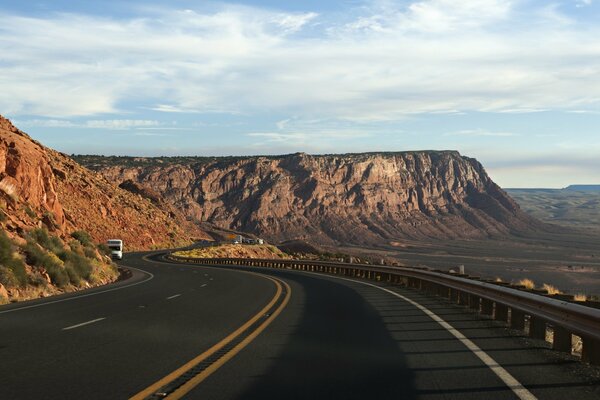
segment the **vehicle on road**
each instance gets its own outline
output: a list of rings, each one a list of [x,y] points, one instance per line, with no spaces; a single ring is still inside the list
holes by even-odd
[[[121,260],[123,256],[123,241],[119,239],[109,239],[107,242],[107,246],[108,246],[111,252],[111,258],[114,259]]]

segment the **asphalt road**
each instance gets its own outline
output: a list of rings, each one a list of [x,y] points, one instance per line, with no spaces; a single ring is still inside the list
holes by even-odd
[[[199,399],[510,399],[520,398],[598,400],[600,396],[598,369],[588,368],[546,349],[543,344],[516,336],[497,324],[480,318],[444,301],[408,289],[388,288],[404,298],[376,287],[331,277],[288,271],[243,268],[280,279],[291,287],[289,302],[264,331],[188,393],[184,398]],[[124,399],[133,396],[212,347],[262,310],[275,297],[277,286],[260,274],[250,274],[231,268],[204,267],[153,262],[134,254],[123,259],[123,265],[138,268],[131,279],[104,287],[69,295],[0,307],[0,399]],[[462,340],[428,315],[422,306],[455,328],[471,342]],[[502,366],[501,370],[487,359],[484,354]]]

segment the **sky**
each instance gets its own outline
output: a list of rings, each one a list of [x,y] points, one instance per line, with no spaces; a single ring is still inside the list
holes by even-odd
[[[42,143],[68,154],[157,156],[162,155],[261,155],[305,152],[313,154],[378,151],[455,150],[481,161],[490,175],[501,187],[562,187],[572,184],[600,184],[600,0],[422,0],[418,1],[354,0],[280,2],[276,0],[224,2],[174,0],[170,1],[62,0],[42,1],[0,0],[0,113]]]

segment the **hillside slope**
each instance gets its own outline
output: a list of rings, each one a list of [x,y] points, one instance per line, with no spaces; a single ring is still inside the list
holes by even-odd
[[[300,239],[324,243],[380,244],[402,238],[427,239],[477,238],[506,235],[540,228],[544,225],[522,212],[516,203],[489,178],[481,164],[454,151],[423,151],[396,153],[375,153],[313,156],[302,153],[273,157],[207,158],[192,159],[108,158],[87,156],[75,157],[78,161],[97,170],[111,181],[120,182],[130,180],[161,194],[163,199],[199,221],[207,221],[222,227],[255,233],[273,241]]]
[[[65,155],[45,147],[18,129],[8,120],[0,116],[0,302],[33,297],[105,283],[116,278],[116,269],[105,255],[94,244],[103,243],[110,237],[123,238],[127,250],[157,247],[172,247],[190,243],[190,239],[206,237],[205,233],[168,206],[158,207],[151,200],[117,187],[101,176],[82,167]]]

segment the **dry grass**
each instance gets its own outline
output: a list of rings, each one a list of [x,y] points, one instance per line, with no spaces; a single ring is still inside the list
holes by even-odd
[[[498,277],[497,276],[494,280],[494,282],[498,283],[502,283],[503,282],[502,278]]]
[[[547,292],[547,293],[551,295],[560,294],[562,293],[559,289],[552,285],[544,283],[543,286],[543,290],[544,288]]]
[[[587,299],[587,295],[585,294],[579,293],[574,295],[574,300],[577,301],[586,301]]]
[[[223,244],[225,245],[207,247],[184,251],[180,251],[173,253],[175,256],[195,258],[259,258],[269,259],[288,258],[290,257],[273,245],[253,245],[231,244]]]
[[[517,283],[517,285],[525,287],[525,288],[530,290],[535,288],[535,283],[531,279],[525,278],[520,280]]]

